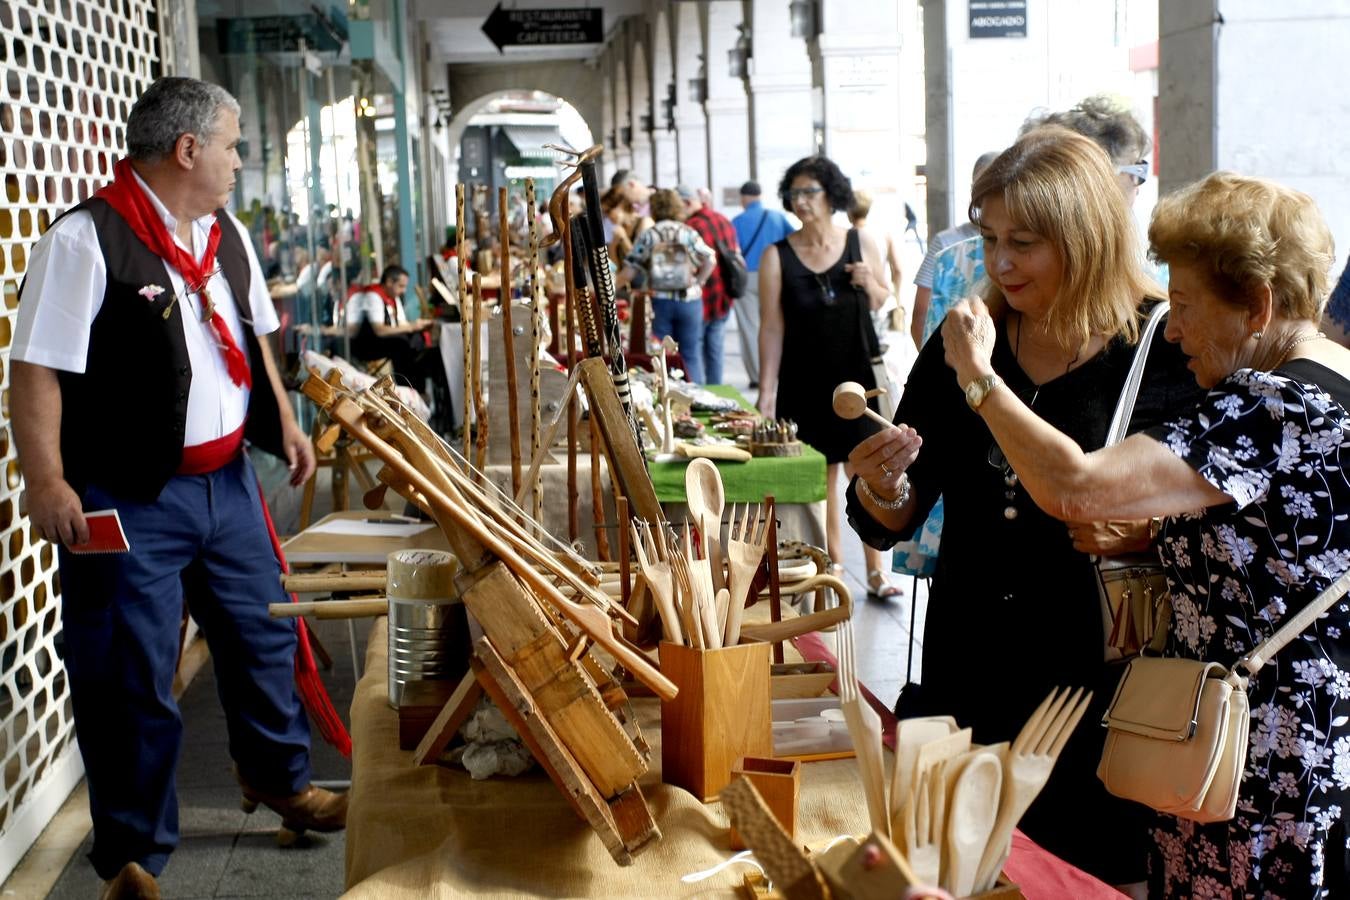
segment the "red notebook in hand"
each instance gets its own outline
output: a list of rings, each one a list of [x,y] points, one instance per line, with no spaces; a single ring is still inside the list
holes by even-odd
[[[84,513],[89,532],[89,541],[79,544],[70,545],[66,548],[74,554],[103,554],[128,552],[130,548],[117,509],[109,509]]]

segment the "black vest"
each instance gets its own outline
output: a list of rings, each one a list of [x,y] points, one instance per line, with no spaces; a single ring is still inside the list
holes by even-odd
[[[123,218],[105,201],[95,196],[70,210],[84,209],[93,217],[107,271],[107,281],[102,305],[92,324],[84,373],[58,372],[62,400],[61,445],[65,478],[77,491],[92,483],[114,495],[143,503],[155,500],[181,461],[192,372],[181,319],[184,304],[176,302],[165,263],[138,238]],[[240,313],[242,334],[233,335],[248,352],[253,381],[244,433],[249,441],[274,455],[283,456],[280,413],[252,326],[248,303],[250,276],[248,254],[238,231],[223,210],[216,213],[222,230],[217,259]],[[151,283],[165,288],[153,301],[138,292]]]

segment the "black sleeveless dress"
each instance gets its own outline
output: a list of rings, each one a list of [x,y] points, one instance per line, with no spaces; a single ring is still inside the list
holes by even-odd
[[[864,292],[852,286],[845,264],[861,260],[858,232],[849,229],[843,255],[827,270],[818,274],[807,268],[785,238],[774,245],[779,255],[781,272],[781,301],[784,329],[776,406],[777,417],[794,420],[799,427],[798,438],[820,451],[829,463],[843,462],[858,443],[880,429],[868,416],[846,421],[833,413],[832,393],[840,382],[855,381],[870,390],[876,386],[870,363],[875,337],[871,331],[869,302]],[[875,399],[868,402],[875,409]]]

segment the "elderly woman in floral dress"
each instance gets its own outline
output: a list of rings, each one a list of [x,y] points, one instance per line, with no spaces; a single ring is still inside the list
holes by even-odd
[[[1171,312],[1165,336],[1180,345],[1199,384],[1210,392],[1198,406],[1110,448],[1087,453],[1040,418],[1012,391],[993,383],[977,408],[1034,501],[1053,516],[1069,521],[1164,517],[1159,547],[1169,578],[1174,612],[1167,653],[1231,665],[1350,568],[1350,353],[1317,331],[1333,259],[1330,233],[1310,197],[1266,181],[1219,172],[1159,203],[1149,233],[1155,257],[1171,265]],[[1350,897],[1346,818],[1350,797],[1350,605],[1344,599],[1277,655],[1250,683],[1250,750],[1235,819],[1204,825],[1161,814],[1156,829],[1150,893],[1170,897]],[[947,360],[962,387],[992,376],[993,323],[980,300],[959,304],[942,327]],[[882,468],[907,444],[899,429],[889,429],[857,471],[880,490],[889,490],[899,474]]]

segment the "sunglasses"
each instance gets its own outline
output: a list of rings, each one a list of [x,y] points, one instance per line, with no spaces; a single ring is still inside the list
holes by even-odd
[[[1136,186],[1140,186],[1144,184],[1147,179],[1149,171],[1149,163],[1145,160],[1141,160],[1133,164],[1123,165],[1117,165],[1116,168],[1117,173],[1130,175],[1133,179]]]

